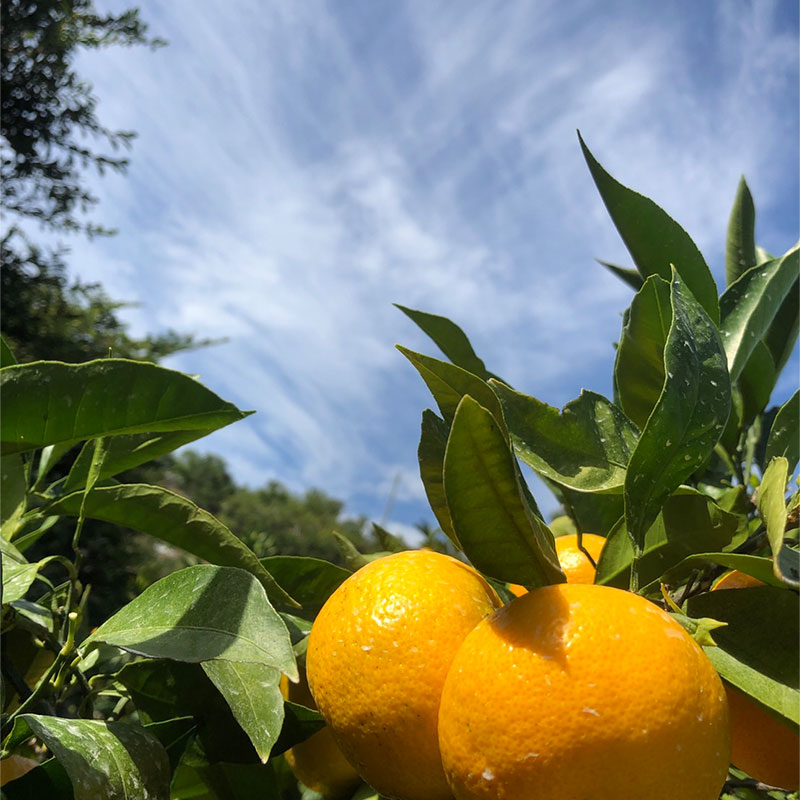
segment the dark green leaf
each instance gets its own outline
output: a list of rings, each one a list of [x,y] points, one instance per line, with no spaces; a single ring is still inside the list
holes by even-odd
[[[3,800],[71,800],[75,797],[69,776],[64,768],[57,759],[51,758],[46,761],[23,776],[3,786],[2,795]]]
[[[4,336],[0,335],[0,368],[11,366],[17,363],[16,359]]]
[[[660,512],[645,534],[642,557],[639,563],[639,583],[644,585],[656,580],[672,567],[694,553],[720,550],[729,543],[738,526],[738,518],[733,514],[722,510],[708,497],[688,487],[681,487],[677,492],[666,499]],[[619,525],[612,531],[600,557],[597,567],[596,582],[624,588],[628,587],[633,548],[625,523],[622,519]]]
[[[641,275],[637,270],[620,266],[598,259],[597,262],[606,268],[635,291],[638,291],[643,286],[643,279]]]
[[[749,268],[757,263],[754,234],[755,228],[755,210],[752,196],[743,175],[739,182],[733,207],[730,215],[727,234],[725,261],[726,280],[727,284],[733,283]]]
[[[601,395],[586,391],[565,406],[561,412],[532,397],[519,393],[494,380],[491,385],[499,398],[515,450],[518,456],[538,473],[559,484],[584,492],[621,491],[629,458],[635,447],[638,431],[619,409]]]
[[[25,507],[24,502],[27,489],[27,484],[25,467],[21,455],[13,455],[0,458],[0,522],[4,523],[10,519],[19,517],[24,511]]]
[[[800,390],[797,390],[792,396],[778,411],[770,429],[765,452],[765,460],[768,464],[772,459],[780,456],[787,458],[789,475],[793,472],[800,457]]]
[[[719,565],[747,574],[766,584],[779,587],[785,586],[774,574],[771,560],[767,558],[751,555],[726,552],[699,553],[689,556],[661,576],[661,582],[671,586],[678,586],[695,570],[702,569],[709,565]],[[650,586],[645,587],[642,592],[646,594],[649,589],[658,590],[657,581]]]
[[[562,501],[582,533],[592,533],[603,536],[608,536],[624,514],[624,499],[622,494],[585,493],[562,488]]]
[[[776,376],[780,374],[791,354],[796,344],[800,325],[800,280],[796,280],[777,312],[764,338],[764,342],[771,353],[775,366]]]
[[[728,287],[720,299],[721,321],[720,326],[731,380],[736,381],[752,352],[765,335],[777,313],[796,281],[800,262],[798,258],[799,248],[795,247],[780,258],[750,268]]]
[[[469,396],[465,396],[458,407],[449,436],[444,464],[444,488],[454,527],[466,555],[479,570],[498,580],[520,584],[529,588],[564,581],[555,551],[552,534],[542,520],[535,515],[525,501],[516,461],[496,420],[490,412]]]
[[[280,670],[257,663],[241,663],[219,660],[202,662],[203,670],[225,699],[238,723],[249,737],[262,763],[266,763],[272,747],[280,732],[283,720],[283,699],[280,689]]]
[[[265,557],[260,561],[270,573],[292,596],[301,606],[304,614],[313,619],[332,593],[353,573],[349,570],[321,559],[302,556],[278,556]]]
[[[291,606],[298,607],[262,565],[254,553],[224,525],[213,516],[182,496],[160,487],[143,484],[130,484],[95,488],[87,498],[84,509],[87,518],[98,519],[143,532],[218,565],[238,567],[246,570],[259,579],[272,600]],[[83,492],[75,492],[58,500],[48,508],[48,513],[78,516],[83,498]]]
[[[47,475],[58,462],[71,450],[74,445],[67,443],[68,444],[50,445],[42,450],[38,467],[36,479],[36,486],[40,486]]]
[[[800,667],[797,644],[800,633],[798,629],[797,596],[792,591],[766,586],[700,594],[688,600],[687,608],[689,615],[695,618],[706,617],[728,623],[726,627],[716,629],[713,635],[718,647],[703,648],[722,677],[775,713],[797,725],[800,720],[800,694],[797,689]]]
[[[296,679],[298,674],[286,626],[270,604],[262,585],[249,573],[239,569],[199,564],[176,572],[156,582],[101,625],[81,645],[82,650],[97,642],[105,642],[143,656],[197,662],[215,659],[256,663],[275,668]]]
[[[151,364],[120,359],[103,359],[81,364],[39,361],[6,368],[0,374],[4,408],[0,428],[3,454],[27,451],[58,443],[75,443],[99,436],[140,433],[215,429],[244,418],[247,414],[221,399],[190,376]]]
[[[29,731],[47,745],[64,768],[71,779],[76,800],[127,800],[132,797],[141,800],[168,800],[170,773],[167,755],[158,740],[137,725],[125,723],[108,723],[95,720],[73,719],[24,714],[14,724],[25,725]]]
[[[627,322],[623,328],[617,354],[614,372],[621,407],[629,419],[642,430],[660,396],[665,379],[664,352],[672,316],[669,284],[658,276],[654,275],[648,278],[633,300]]]
[[[719,319],[717,288],[712,275],[703,257],[692,240],[679,224],[651,200],[617,182],[596,160],[586,146],[579,134],[580,143],[594,181],[614,223],[642,276],[659,275],[666,280],[671,280],[671,265],[675,265],[684,282],[715,324]]]
[[[418,451],[418,458],[420,469],[420,476],[430,505],[443,532],[459,549],[460,547],[452,522],[445,494],[443,481],[444,459],[448,434],[448,426],[431,409],[425,409],[422,416],[421,433]]]
[[[747,425],[759,414],[763,411],[769,401],[777,379],[777,374],[772,356],[764,342],[760,341],[753,350],[746,362],[738,378],[738,388],[741,399],[741,409],[739,413],[735,433],[738,439],[739,430]]]
[[[173,774],[177,767],[181,757],[197,728],[197,723],[191,715],[176,717],[162,721],[144,724],[143,728],[160,742],[169,757],[170,769]]]
[[[398,537],[392,534],[380,525],[373,522],[372,525],[373,532],[382,550],[390,552],[400,552],[408,549],[408,544]]]
[[[458,366],[431,357],[416,353],[398,345],[397,348],[417,369],[431,392],[447,424],[451,424],[457,407],[463,396],[468,394],[492,412],[498,421],[502,421],[502,414],[497,398],[492,390],[484,380]]]
[[[467,336],[460,327],[445,317],[411,309],[395,303],[396,307],[404,313],[428,335],[452,363],[485,380],[490,376],[483,361],[476,355]]]
[[[723,432],[731,407],[731,389],[721,342],[716,326],[674,273],[671,288],[672,319],[664,354],[666,377],[662,393],[643,431],[629,462],[625,483],[625,515],[628,532],[643,544],[645,533],[656,518],[665,499],[706,460]]]

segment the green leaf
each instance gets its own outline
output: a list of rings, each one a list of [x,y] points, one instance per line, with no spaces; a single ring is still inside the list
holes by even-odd
[[[681,487],[677,492],[666,499],[660,512],[645,533],[642,558],[639,563],[639,583],[644,585],[656,580],[671,568],[694,553],[720,550],[729,543],[739,524],[738,517],[721,509],[708,497],[688,487]],[[596,582],[627,589],[634,548],[625,524],[622,519],[608,538],[597,565]]]
[[[781,717],[797,725],[800,721],[800,694],[797,689],[800,672],[797,643],[800,633],[798,629],[797,596],[792,591],[767,586],[699,594],[689,599],[686,606],[691,617],[708,617],[727,623],[726,627],[720,628],[713,633],[718,647],[705,648],[705,652],[723,678]]]
[[[281,730],[283,719],[283,699],[280,689],[280,671],[262,664],[214,660],[202,662],[202,669],[224,697],[237,721],[250,739],[262,763],[266,762]]]
[[[14,603],[24,597],[37,575],[44,562],[29,563],[17,547],[7,540],[0,537],[0,552],[2,556],[2,604]]]
[[[643,284],[643,279],[641,275],[637,270],[620,266],[598,259],[597,262],[606,268],[621,280],[636,291],[640,290]]]
[[[4,368],[9,366],[16,365],[17,361],[13,353],[4,336],[0,335],[0,368]]]
[[[273,755],[281,754],[295,745],[308,739],[314,734],[325,727],[324,720],[318,711],[310,709],[305,706],[285,700],[284,709],[284,722],[279,738],[272,750]]]
[[[441,529],[459,550],[460,544],[454,529],[444,490],[443,476],[445,451],[449,432],[448,425],[431,410],[426,408],[422,415],[421,434],[418,449],[418,456],[420,475],[427,498]]]
[[[579,134],[580,143],[592,176],[605,205],[637,268],[644,279],[656,273],[666,280],[671,280],[671,265],[674,265],[684,282],[715,324],[719,319],[717,288],[712,275],[702,255],[692,240],[679,224],[651,200],[624,186],[605,171],[588,149]]]
[[[791,354],[796,344],[800,325],[800,278],[794,283],[777,312],[764,338],[764,342],[771,354],[775,365],[776,376],[780,374]]]
[[[800,390],[797,390],[792,396],[778,411],[772,424],[767,441],[765,456],[765,462],[768,463],[777,457],[786,457],[788,464],[788,473],[792,474],[800,458]]]
[[[25,726],[29,736],[34,735],[45,743],[66,771],[72,783],[76,800],[130,800],[168,800],[170,773],[167,755],[158,740],[139,726],[123,722],[109,723],[95,720],[73,719],[24,714],[15,721],[15,735],[18,726]]]
[[[156,582],[102,624],[80,645],[83,652],[96,642],[104,642],[146,657],[198,662],[214,659],[255,663],[273,667],[296,679],[298,675],[287,628],[269,602],[263,587],[250,573],[236,568],[198,565],[175,572]]]
[[[286,556],[278,555],[261,559],[261,563],[301,606],[303,613],[313,620],[330,595],[353,573],[349,570],[321,559],[302,556]]]
[[[755,209],[751,193],[743,175],[739,182],[733,207],[730,215],[727,234],[725,261],[726,280],[727,284],[732,284],[749,268],[757,263],[754,232],[755,228]]]
[[[21,777],[3,786],[2,793],[3,800],[71,800],[75,797],[71,781],[66,771],[56,758],[50,758]]]
[[[25,466],[20,455],[13,455],[0,458],[0,522],[4,523],[12,518],[16,519],[24,513],[27,488],[27,483]]]
[[[170,766],[170,771],[174,773],[188,744],[197,730],[197,723],[191,715],[175,717],[162,721],[149,723],[142,726],[145,730],[159,741],[168,755]]]
[[[148,433],[115,436],[109,440],[107,453],[98,478],[103,480],[162,456],[211,433],[220,426],[197,430],[179,431],[160,434]],[[65,493],[84,488],[92,455],[92,444],[89,440],[81,450],[61,488],[61,492]]]
[[[665,378],[664,353],[672,317],[669,283],[654,274],[648,278],[633,300],[627,322],[623,328],[617,354],[614,372],[621,407],[629,419],[642,429],[646,423],[661,394]]]
[[[636,443],[638,431],[619,409],[604,397],[593,392],[582,391],[580,396],[566,405],[561,412],[532,397],[519,393],[500,383],[492,381],[491,385],[499,398],[515,450],[519,458],[541,475],[561,485],[585,492],[620,491],[625,479],[626,466]]]
[[[647,530],[656,518],[665,499],[701,465],[713,450],[725,427],[731,407],[731,388],[722,347],[716,326],[674,272],[671,288],[672,319],[664,354],[666,377],[661,395],[648,420],[629,462],[624,487],[626,524],[630,535],[642,545]]]
[[[44,448],[41,453],[38,467],[35,486],[39,486],[55,465],[71,450],[74,445],[67,443],[68,444],[50,445]]]
[[[4,408],[0,433],[3,454],[28,451],[53,444],[76,443],[94,437],[148,432],[195,431],[215,429],[244,418],[247,414],[226,402],[188,375],[151,364],[120,359],[104,359],[80,364],[41,361],[9,367],[0,372]]]
[[[670,586],[678,586],[695,570],[704,568],[709,565],[718,565],[733,569],[753,577],[768,585],[783,587],[784,583],[775,577],[771,560],[767,558],[751,555],[726,552],[709,552],[695,554],[687,557],[663,574],[660,581]],[[647,594],[649,589],[658,589],[657,582],[643,588],[642,593]]]
[[[624,500],[622,494],[583,493],[562,487],[561,492],[562,502],[582,533],[592,533],[607,537],[624,514]]]
[[[483,361],[476,355],[468,338],[460,327],[445,317],[411,309],[395,303],[396,307],[404,313],[426,333],[452,363],[485,380],[492,375],[487,370]]]
[[[144,484],[128,484],[95,488],[87,498],[84,509],[86,517],[101,520],[143,532],[220,566],[238,567],[252,573],[262,584],[272,600],[297,608],[297,604],[277,583],[258,560],[257,556],[234,534],[213,516],[182,496],[163,488]],[[47,508],[48,513],[75,516],[79,516],[83,494],[79,491],[61,498]]]
[[[777,373],[772,355],[764,342],[760,340],[755,347],[746,362],[738,378],[738,388],[741,398],[741,410],[739,423],[734,431],[737,437],[740,429],[748,425],[759,414],[763,411],[769,401],[777,379]]]
[[[416,353],[398,345],[397,349],[415,366],[431,392],[447,424],[451,424],[457,408],[463,396],[468,394],[492,413],[498,421],[502,421],[502,414],[498,400],[491,388],[484,380],[458,366],[431,357]]]
[[[720,299],[721,321],[720,326],[731,380],[736,381],[752,352],[765,335],[777,313],[796,281],[800,263],[798,256],[800,249],[796,246],[782,257],[750,268],[728,287]]]
[[[398,537],[394,535],[377,523],[372,522],[372,526],[373,532],[382,550],[390,552],[401,552],[408,549],[408,544]]]
[[[788,462],[785,457],[779,456],[772,459],[767,467],[758,490],[757,504],[759,513],[764,523],[773,557],[773,566],[776,576],[795,589],[800,588],[800,565],[798,552],[787,547],[784,543],[787,515],[785,495],[789,475]]]
[[[491,412],[469,396],[465,396],[458,406],[448,440],[444,463],[444,488],[454,527],[465,554],[478,569],[497,580],[521,584],[529,588],[564,581],[555,551],[552,534],[542,520],[535,515],[525,501],[517,464],[504,436]]]

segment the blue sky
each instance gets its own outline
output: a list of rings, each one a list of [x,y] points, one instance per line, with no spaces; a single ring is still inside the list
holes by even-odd
[[[596,156],[618,179],[655,199],[691,233],[722,284],[724,234],[737,180],[745,172],[756,200],[758,242],[773,252],[785,252],[798,237],[798,6],[790,0],[673,0],[667,3],[562,1],[466,2],[187,0],[140,3],[152,32],[171,43],[161,50],[119,49],[83,56],[78,67],[95,86],[105,124],[139,131],[127,177],[107,176],[95,183],[101,202],[94,218],[121,231],[111,240],[71,241],[73,274],[102,282],[112,296],[140,303],[124,314],[138,334],[172,327],[204,337],[228,337],[228,344],[172,357],[166,364],[198,375],[220,395],[258,414],[203,441],[203,449],[223,454],[237,480],[255,487],[274,477],[297,489],[315,485],[347,501],[347,510],[381,519],[393,484],[397,491],[389,518],[397,529],[431,517],[417,473],[416,449],[421,411],[432,404],[422,383],[393,344],[438,354],[391,302],[447,315],[465,328],[488,367],[523,390],[559,407],[587,387],[610,395],[613,348],[630,291],[592,261],[596,257],[630,263],[589,177],[574,135],[578,127]],[[778,394],[786,397],[797,380],[796,356],[783,376]],[[129,3],[98,2],[98,7],[119,10]],[[535,487],[546,509],[554,505]]]

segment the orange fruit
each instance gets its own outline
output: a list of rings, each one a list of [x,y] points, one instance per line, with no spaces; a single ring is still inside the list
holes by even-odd
[[[730,752],[728,710],[722,683],[702,649],[668,614],[638,595],[598,585],[561,584],[536,589],[518,598],[477,625],[457,652],[443,689],[439,719],[439,742],[445,772],[456,800],[511,798],[545,800],[614,800],[640,798],[651,800],[716,800],[726,778]]]
[[[336,744],[330,730],[326,727],[287,751],[285,757],[295,776],[307,787],[327,798],[334,800],[350,796],[357,785],[361,782],[358,774],[346,759]],[[316,710],[316,705],[310,692],[305,674],[302,670],[299,684],[290,683],[285,674],[281,679],[281,690],[284,698]]]
[[[732,745],[732,763],[757,780],[791,790],[800,789],[800,737],[796,731],[773,717],[745,694],[729,684],[725,683],[730,710]],[[723,590],[745,588],[764,585],[761,581],[735,569],[718,580],[712,590]]]
[[[475,570],[453,558],[434,552],[406,551],[373,561],[348,578],[327,601],[312,626],[306,657],[307,679],[318,707],[343,752],[365,780],[384,796],[409,800],[444,800],[451,797],[442,768],[438,745],[437,726],[440,695],[452,659],[468,632],[485,616],[501,604],[494,590]]]
[[[21,777],[31,770],[40,765],[37,761],[14,754],[0,761],[0,787]]]
[[[594,584],[596,569],[578,546],[578,534],[569,534],[555,538],[555,546],[559,561],[568,583]],[[595,534],[583,533],[581,544],[589,552],[596,564],[606,542],[606,538]],[[516,596],[521,596],[527,592],[525,587],[515,584],[510,584],[509,589]]]

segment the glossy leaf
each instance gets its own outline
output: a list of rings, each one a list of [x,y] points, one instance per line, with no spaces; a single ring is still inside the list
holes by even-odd
[[[779,308],[763,340],[772,356],[773,362],[775,366],[776,376],[780,374],[789,358],[797,342],[798,332],[800,328],[800,279],[797,279],[787,294],[785,299]]]
[[[620,404],[627,417],[642,430],[661,394],[665,377],[664,352],[672,317],[669,284],[658,276],[649,277],[633,299],[627,321],[623,329],[617,352],[614,373]]]
[[[662,393],[648,420],[629,462],[624,487],[626,524],[630,535],[640,543],[644,541],[645,533],[655,520],[665,499],[699,467],[710,454],[725,428],[731,405],[731,389],[723,350],[716,327],[679,278],[675,274],[671,286],[672,319],[664,354],[666,377]]]
[[[280,689],[280,670],[261,664],[215,660],[202,662],[202,669],[226,700],[236,720],[249,737],[262,763],[266,762],[281,730],[283,719],[283,699]]]
[[[418,458],[421,478],[429,504],[443,532],[460,549],[458,538],[454,529],[444,489],[443,474],[445,453],[448,435],[448,426],[431,409],[426,409],[422,414],[421,434],[418,449]]]
[[[720,300],[721,319],[720,328],[726,353],[729,372],[733,382],[738,378],[752,352],[765,335],[777,313],[796,281],[800,263],[798,259],[799,248],[795,247],[782,257],[750,268],[728,287]]]
[[[12,455],[0,458],[0,522],[4,523],[12,517],[17,517],[23,513],[27,486],[25,466],[20,455]]]
[[[58,443],[75,443],[94,437],[148,432],[195,431],[214,429],[241,419],[248,415],[225,401],[188,375],[151,364],[120,359],[103,359],[80,364],[41,361],[9,367],[0,372],[4,409],[0,427],[3,454],[27,451]]]
[[[42,450],[37,471],[36,482],[37,486],[41,485],[45,478],[56,464],[71,450],[74,445],[67,443],[68,444],[49,445]]]
[[[766,463],[777,457],[786,457],[788,464],[789,475],[793,472],[800,457],[800,390],[797,390],[792,396],[778,411],[772,424],[767,441],[765,456]]]
[[[411,309],[396,303],[394,305],[414,322],[430,337],[443,353],[452,363],[485,380],[491,375],[487,370],[483,361],[476,355],[468,338],[460,327],[445,317]]]
[[[751,193],[743,175],[739,182],[736,195],[729,219],[727,234],[725,261],[726,283],[730,284],[734,282],[748,269],[757,263],[754,232],[755,228],[755,209]]]
[[[168,800],[170,773],[167,755],[158,740],[140,726],[122,722],[108,723],[96,720],[74,719],[24,714],[15,721],[15,733],[18,726],[26,726],[29,736],[34,735],[45,743],[66,771],[72,782],[75,800],[96,800],[101,797],[110,800],[125,800],[130,797],[139,800]]]
[[[534,515],[525,501],[516,462],[503,434],[491,412],[469,396],[465,396],[459,405],[449,435],[444,464],[444,488],[455,531],[466,555],[479,570],[498,580],[520,584],[529,588],[564,581],[555,552],[552,535],[543,521]]]
[[[635,291],[639,291],[644,283],[643,279],[641,275],[637,270],[620,266],[598,259],[598,263],[607,269],[613,274],[629,286]]]
[[[108,478],[162,456],[211,433],[220,426],[194,430],[184,430],[158,434],[148,433],[115,436],[109,439],[107,452],[99,476],[99,481]],[[85,486],[92,455],[92,442],[88,441],[84,446],[72,466],[60,490],[65,493],[81,489]]]
[[[252,551],[222,523],[210,514],[182,496],[160,487],[143,484],[129,484],[95,488],[86,499],[84,511],[87,518],[101,520],[143,532],[218,565],[238,567],[252,573],[262,584],[273,601],[296,607],[295,603],[266,570]],[[60,499],[48,507],[48,513],[75,516],[79,515],[84,492],[77,491]]]
[[[8,604],[23,598],[35,579],[39,569],[39,563],[29,563],[14,545],[5,539],[0,538],[0,550],[2,554],[2,604]]]
[[[797,725],[800,721],[800,694],[798,690],[798,677],[800,673],[797,644],[800,633],[798,629],[797,596],[792,591],[766,586],[761,587],[704,593],[690,598],[687,603],[688,614],[695,618],[706,617],[725,622],[727,626],[714,630],[714,639],[718,646],[704,648],[707,655],[723,678],[781,717]]]
[[[661,578],[661,582],[671,586],[678,586],[696,570],[712,565],[723,566],[749,575],[766,584],[778,587],[784,587],[784,583],[775,577],[771,559],[752,555],[727,552],[709,552],[695,554],[687,557],[666,572]],[[648,589],[658,590],[658,580],[649,586],[644,587],[643,593],[647,593]]]
[[[779,456],[770,461],[759,486],[757,503],[759,513],[764,523],[773,557],[773,566],[776,576],[794,588],[800,588],[800,553],[787,547],[784,543],[787,515],[785,496],[786,488],[789,475],[788,462],[785,457]]]
[[[321,559],[302,556],[288,556],[278,555],[264,558],[260,561],[270,573],[292,596],[302,606],[302,611],[309,619],[313,619],[332,593],[353,573],[349,570]]]
[[[730,542],[740,523],[737,516],[721,509],[708,497],[688,487],[681,487],[677,492],[666,499],[660,512],[645,534],[642,557],[639,563],[639,583],[644,585],[656,580],[671,568],[694,553],[720,550]],[[622,519],[619,525],[610,533],[597,565],[596,582],[627,589],[634,548],[625,524]]]
[[[263,587],[250,573],[236,568],[198,565],[175,572],[153,584],[102,624],[80,645],[83,652],[94,643],[104,642],[143,656],[193,662],[217,659],[255,663],[273,667],[296,679],[298,675],[287,627],[269,603]]]
[[[567,404],[561,412],[532,397],[520,393],[498,382],[492,381],[491,385],[499,398],[515,450],[519,458],[541,475],[561,485],[585,492],[621,491],[629,458],[635,447],[638,431],[619,409],[604,397],[593,392],[583,391],[579,397]]]
[[[619,183],[598,163],[579,135],[580,143],[594,181],[614,223],[642,276],[659,275],[666,280],[671,280],[671,264],[675,267],[689,289],[714,323],[719,320],[717,288],[712,275],[701,253],[684,229],[653,201]]]
[[[502,413],[496,396],[488,384],[482,379],[456,365],[414,352],[398,345],[397,349],[415,366],[431,392],[447,424],[450,425],[462,397],[468,394],[492,412],[498,420],[502,420]]]

